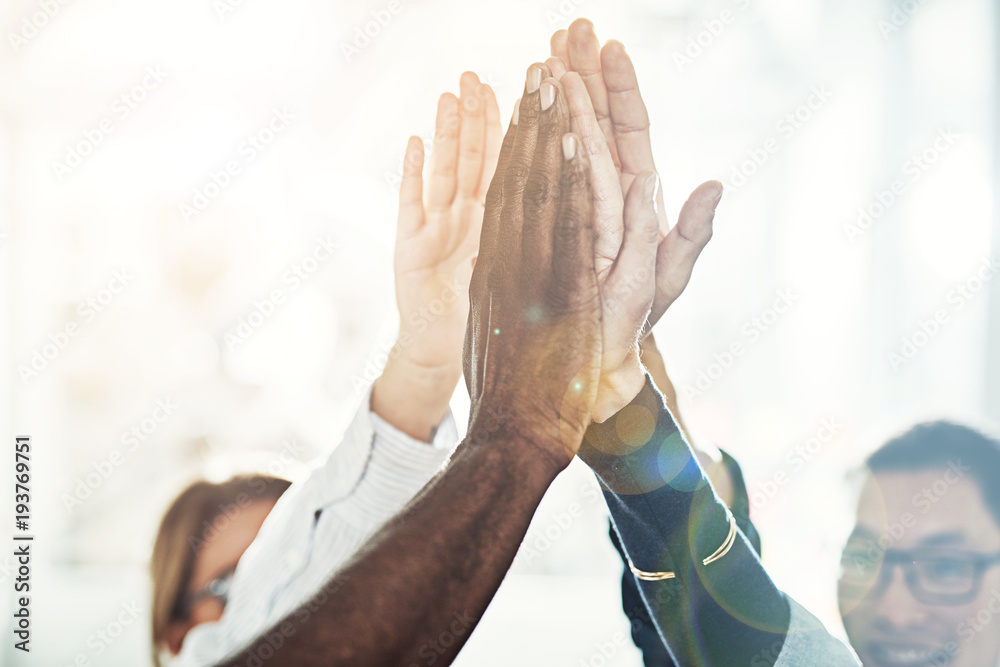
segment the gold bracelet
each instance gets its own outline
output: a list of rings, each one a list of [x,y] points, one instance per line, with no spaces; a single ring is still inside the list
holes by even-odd
[[[737,525],[734,516],[727,510],[730,526],[728,535],[722,545],[711,555],[703,560],[703,565],[706,566],[720,559],[726,555],[736,541]],[[645,581],[661,581],[676,578],[676,573],[671,571],[659,572],[645,572],[635,567],[631,560],[628,560],[629,567],[633,574],[639,579]]]

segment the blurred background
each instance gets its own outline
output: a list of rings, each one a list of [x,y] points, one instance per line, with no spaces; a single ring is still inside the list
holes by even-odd
[[[7,363],[0,387],[0,433],[33,436],[33,639],[30,657],[0,645],[4,665],[144,665],[149,663],[148,563],[154,534],[166,503],[195,478],[222,480],[237,472],[264,471],[295,479],[335,447],[366,386],[379,370],[397,329],[391,271],[397,189],[407,135],[431,138],[437,95],[457,90],[460,72],[473,69],[498,92],[505,126],[529,64],[547,58],[549,34],[583,15],[594,20],[599,38],[623,40],[633,59],[651,117],[654,149],[672,220],[694,185],[713,177],[727,185],[714,233],[686,292],[655,329],[694,439],[725,447],[743,464],[767,566],[779,585],[841,635],[834,588],[839,551],[853,518],[850,473],[886,436],[917,419],[945,416],[988,427],[1000,419],[1000,287],[997,258],[998,10],[991,0],[541,0],[536,2],[243,0],[48,0],[7,0],[0,12],[0,348]],[[607,514],[587,470],[575,462],[549,491],[510,574],[458,665],[638,665],[632,643],[607,645],[628,624],[619,609],[620,564],[607,539]],[[13,558],[0,555],[0,617],[10,619]],[[125,604],[140,608],[139,620],[108,641],[102,638]],[[95,487],[87,483],[116,449],[125,453]],[[461,424],[469,403],[461,386],[453,401]],[[318,243],[336,244],[332,258],[313,260]],[[13,516],[12,495],[0,496],[0,516]],[[289,298],[270,309],[265,302],[276,288]],[[0,475],[9,480],[14,463],[4,455]]]

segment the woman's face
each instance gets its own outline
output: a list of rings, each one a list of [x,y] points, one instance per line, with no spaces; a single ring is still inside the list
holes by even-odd
[[[276,503],[276,499],[255,500],[242,507],[231,506],[237,510],[221,515],[204,527],[201,547],[195,561],[194,568],[186,593],[199,591],[219,577],[232,571],[259,531],[265,519]],[[185,621],[176,623],[171,627],[167,637],[168,647],[172,654],[178,654],[184,638],[189,630],[198,624],[220,620],[225,604],[217,597],[204,597],[192,605],[189,616]]]

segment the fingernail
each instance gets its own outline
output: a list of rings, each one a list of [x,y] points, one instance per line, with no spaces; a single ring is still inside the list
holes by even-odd
[[[517,126],[519,116],[519,112],[520,98],[518,98],[515,103],[515,106],[512,117],[512,121],[513,125]]]
[[[562,144],[564,156],[565,160],[570,160],[575,156],[577,148],[575,137],[570,134],[563,135]]]
[[[542,69],[534,65],[529,68],[526,83],[526,91],[529,93],[533,93],[538,90],[542,79]]]
[[[542,110],[546,110],[554,103],[556,91],[553,84],[547,82],[542,84],[540,90],[541,106]]]
[[[719,185],[717,193],[714,198],[713,204],[717,205],[720,201],[723,195],[724,189],[723,185]]]
[[[647,180],[646,189],[647,202],[648,200],[653,206],[655,212],[658,207],[658,195],[660,187],[660,180],[658,174],[655,173]]]

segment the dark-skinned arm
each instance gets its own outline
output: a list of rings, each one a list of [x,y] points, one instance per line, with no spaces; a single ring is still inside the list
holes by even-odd
[[[444,473],[432,481],[402,513],[387,523],[320,591],[286,618],[268,630],[246,650],[222,664],[233,667],[251,664],[251,656],[280,655],[279,664],[309,666],[349,664],[355,665],[422,664],[430,653],[443,665],[454,658],[474,628],[509,568],[537,505],[560,468],[539,455],[535,445],[501,428],[490,434],[485,428],[460,446]]]
[[[406,508],[374,534],[361,550],[313,596],[223,665],[248,665],[254,656],[303,667],[338,665],[403,665],[426,662],[433,654],[436,664],[448,664],[460,650],[498,588],[524,536],[535,509],[552,480],[567,465],[581,444],[597,392],[601,350],[600,305],[594,261],[594,239],[588,159],[577,137],[567,135],[570,120],[560,87],[543,66],[533,66],[514,122],[504,138],[499,165],[488,192],[480,249],[470,287],[470,311],[463,358],[465,378],[472,402],[469,434],[445,469],[428,484]]]

